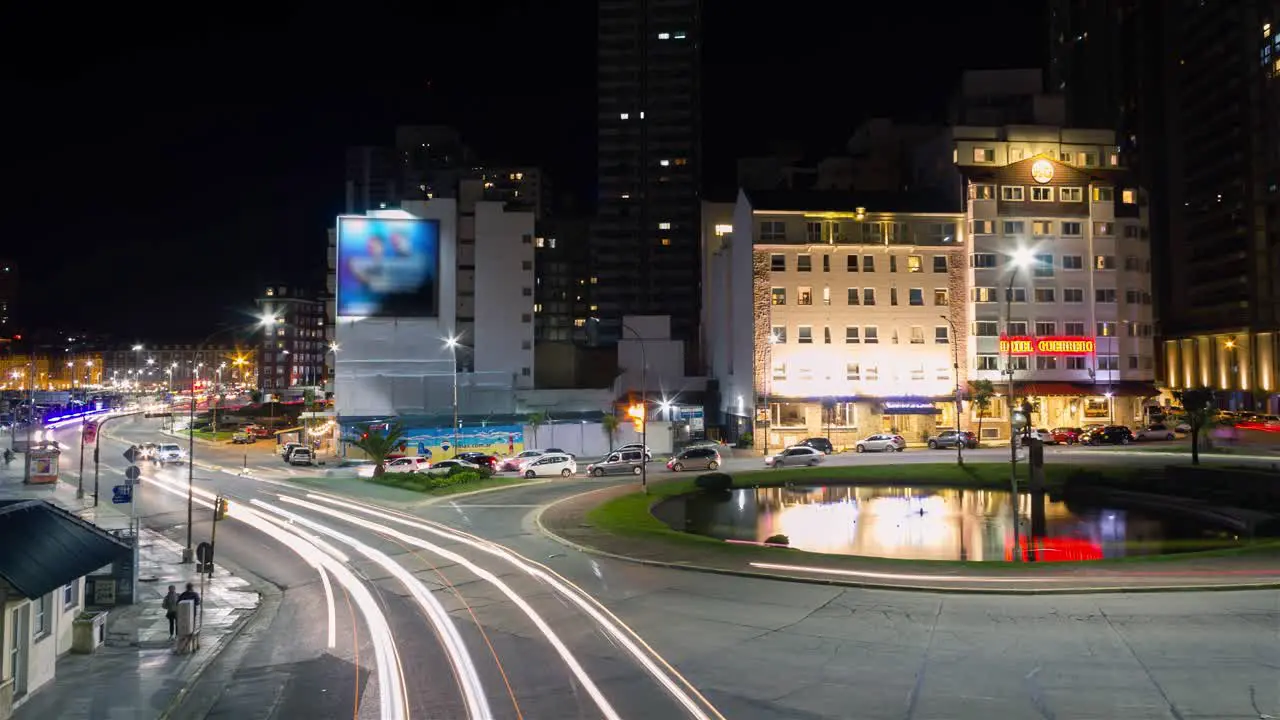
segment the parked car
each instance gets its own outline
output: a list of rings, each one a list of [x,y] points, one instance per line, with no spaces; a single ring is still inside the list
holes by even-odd
[[[284,445],[280,446],[279,453],[284,462],[288,463],[293,452],[301,448],[306,448],[305,444],[293,442],[291,443],[285,443]]]
[[[964,447],[975,450],[978,446],[978,440],[976,434],[972,432],[953,430],[943,430],[928,440],[928,447],[932,449],[945,448],[953,448],[963,443]]]
[[[652,454],[650,449],[646,446],[636,443],[626,444],[611,451],[612,452],[618,452],[630,450],[643,450],[646,460],[652,460]]]
[[[856,452],[861,453],[871,451],[886,452],[901,451],[905,450],[905,440],[901,435],[893,434],[875,434],[858,441],[855,447]]]
[[[412,473],[422,471],[431,467],[431,463],[427,458],[420,456],[405,456],[393,460],[385,464],[385,471],[396,473]]]
[[[1135,434],[1135,439],[1140,441],[1155,440],[1174,440],[1176,436],[1173,427],[1159,423],[1149,425],[1138,430]]]
[[[304,446],[296,447],[289,455],[286,462],[291,465],[313,465],[314,456],[311,449]]]
[[[1050,431],[1046,429],[1033,429],[1021,432],[1016,435],[1016,442],[1020,444],[1029,439],[1036,439],[1045,444],[1055,444],[1054,437]]]
[[[186,452],[178,445],[173,443],[164,443],[156,446],[156,450],[153,459],[162,465],[170,463],[181,463],[186,462],[187,458]]]
[[[547,453],[525,466],[523,473],[524,477],[531,478],[542,476],[554,476],[569,477],[577,473],[577,463],[570,455],[562,453]]]
[[[500,471],[520,471],[525,463],[544,454],[544,450],[526,450],[516,455],[505,459],[500,463]]]
[[[667,464],[667,469],[678,472],[688,469],[693,470],[705,469],[713,471],[719,468],[721,461],[721,457],[718,451],[712,447],[697,447],[685,449],[671,458]]]
[[[810,447],[828,455],[834,453],[834,447],[828,438],[822,437],[814,437],[803,440],[796,445],[801,446]]]
[[[601,477],[607,475],[629,474],[640,475],[645,461],[638,446],[632,450],[613,451],[601,461],[588,465],[586,473],[594,477]]]
[[[470,470],[479,471],[480,467],[472,463],[463,460],[455,459],[450,459],[437,462],[426,469],[419,471],[432,475],[447,475],[456,468],[464,470]]]
[[[232,434],[231,444],[252,444],[258,439],[249,433],[244,431],[239,431]]]
[[[256,438],[269,438],[273,436],[273,431],[265,426],[253,424],[244,427],[241,429],[245,432]]]
[[[1060,427],[1054,428],[1050,431],[1054,444],[1061,444],[1072,445],[1078,442],[1080,437],[1085,431],[1081,428]]]
[[[486,467],[493,472],[497,472],[499,460],[496,456],[478,452],[465,452],[456,455],[454,459],[458,459],[475,464],[482,467]]]
[[[1134,440],[1134,434],[1127,426],[1113,425],[1090,431],[1081,436],[1080,442],[1087,445],[1114,444],[1126,445]]]
[[[775,455],[764,457],[764,464],[769,467],[779,468],[786,466],[816,466],[825,460],[825,454],[818,450],[807,446],[792,446]]]

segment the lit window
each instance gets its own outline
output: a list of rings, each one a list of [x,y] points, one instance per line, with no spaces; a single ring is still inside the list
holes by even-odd
[[[687,34],[683,31],[677,31],[673,33],[673,39],[685,39]]]
[[[907,271],[910,273],[917,273],[922,272],[923,264],[923,256],[915,255],[907,256]]]
[[[523,176],[524,177],[522,172],[517,172],[519,173],[515,173],[515,178],[513,179],[519,180],[523,180]]]
[[[536,247],[541,248],[545,247],[545,239],[541,237],[537,237],[535,243]]]
[[[666,167],[670,165],[670,160],[666,159],[663,159],[659,161],[660,166]]]
[[[716,236],[721,236],[733,233],[733,226],[730,224],[716,224],[714,230]]]
[[[598,305],[594,305],[594,304],[589,306],[589,310],[593,312],[598,311]]]
[[[973,161],[977,163],[988,163],[994,161],[994,148],[987,148],[975,147],[973,150]]]
[[[1114,202],[1114,193],[1113,188],[1107,187],[1095,186],[1092,191],[1092,198],[1093,202]]]
[[[1123,189],[1121,194],[1122,198],[1122,203],[1131,205],[1133,204],[1137,204],[1137,192],[1133,189]]]
[[[687,164],[687,158],[676,158],[673,163],[677,166],[683,166]]]
[[[623,120],[628,120],[629,118],[629,113],[620,113],[620,118]]]
[[[574,318],[574,326],[579,328],[584,327],[586,322],[585,318]]]
[[[667,247],[671,245],[671,239],[669,238],[661,238],[661,242],[660,240],[662,246]]]
[[[663,230],[667,230],[671,229],[671,222],[658,222],[658,229]]]
[[[664,32],[660,32],[657,36],[659,40],[666,40],[670,39],[670,33]]]

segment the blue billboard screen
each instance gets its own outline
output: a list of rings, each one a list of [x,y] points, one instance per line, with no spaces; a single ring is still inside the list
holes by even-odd
[[[426,219],[339,217],[337,228],[337,282],[336,315],[343,316],[383,317],[437,317],[439,310],[439,268],[440,236],[438,220]]]

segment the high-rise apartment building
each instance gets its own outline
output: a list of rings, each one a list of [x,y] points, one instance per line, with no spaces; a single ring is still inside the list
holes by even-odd
[[[592,234],[591,259],[596,314],[600,319],[597,336],[603,342],[617,341],[623,334],[622,315],[670,315],[672,337],[687,342],[696,341],[699,312],[700,156],[700,0],[598,0],[598,213]]]
[[[325,302],[297,289],[284,286],[269,286],[256,302],[263,316],[270,319],[261,330],[261,342],[259,346],[259,388],[266,393],[282,394],[293,388],[320,388],[327,381],[325,356],[330,349],[326,342],[326,321]]]
[[[1061,78],[1069,118],[1090,114],[1120,131],[1118,146],[1149,193],[1156,304],[1162,346],[1160,379],[1172,390],[1201,385],[1222,389],[1222,403],[1237,408],[1277,407],[1280,378],[1280,182],[1279,36],[1280,3],[1275,0],[1239,0],[1228,3],[1145,0],[1084,1],[1054,0],[1051,4],[1052,77]]]
[[[18,291],[18,274],[16,265],[8,260],[0,259],[0,334],[5,335],[12,334],[16,328],[16,307]]]

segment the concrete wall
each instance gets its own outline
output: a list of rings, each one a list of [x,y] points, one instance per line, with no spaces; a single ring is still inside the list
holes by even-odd
[[[73,621],[83,608],[83,577],[74,582],[73,602],[67,605],[63,603],[63,588],[58,588],[49,595],[48,615],[49,633],[36,637],[36,604],[25,598],[7,598],[3,605],[3,618],[0,622],[0,638],[3,642],[3,657],[0,661],[0,680],[7,682],[12,681],[14,674],[11,652],[13,645],[12,633],[16,630],[12,625],[13,611],[28,606],[28,641],[26,687],[26,697],[54,679],[57,659],[71,650],[73,635]],[[3,717],[3,703],[0,703],[0,717]],[[10,689],[4,691],[6,695],[14,690]],[[21,697],[16,704],[21,705]]]
[[[480,202],[475,204],[475,292],[474,301],[476,334],[474,338],[464,338],[463,342],[474,347],[474,369],[478,372],[510,373],[515,388],[530,388],[534,386],[533,314],[534,298],[534,214],[530,212],[505,212],[501,203]]]
[[[539,426],[535,443],[533,429],[526,425],[524,429],[524,436],[527,449],[541,449],[555,447],[577,455],[580,463],[597,459],[614,447],[639,442],[641,437],[629,422],[620,424],[614,434],[612,445],[599,422],[561,423]],[[650,421],[646,441],[653,454],[669,454],[673,447],[672,424],[667,422]]]

